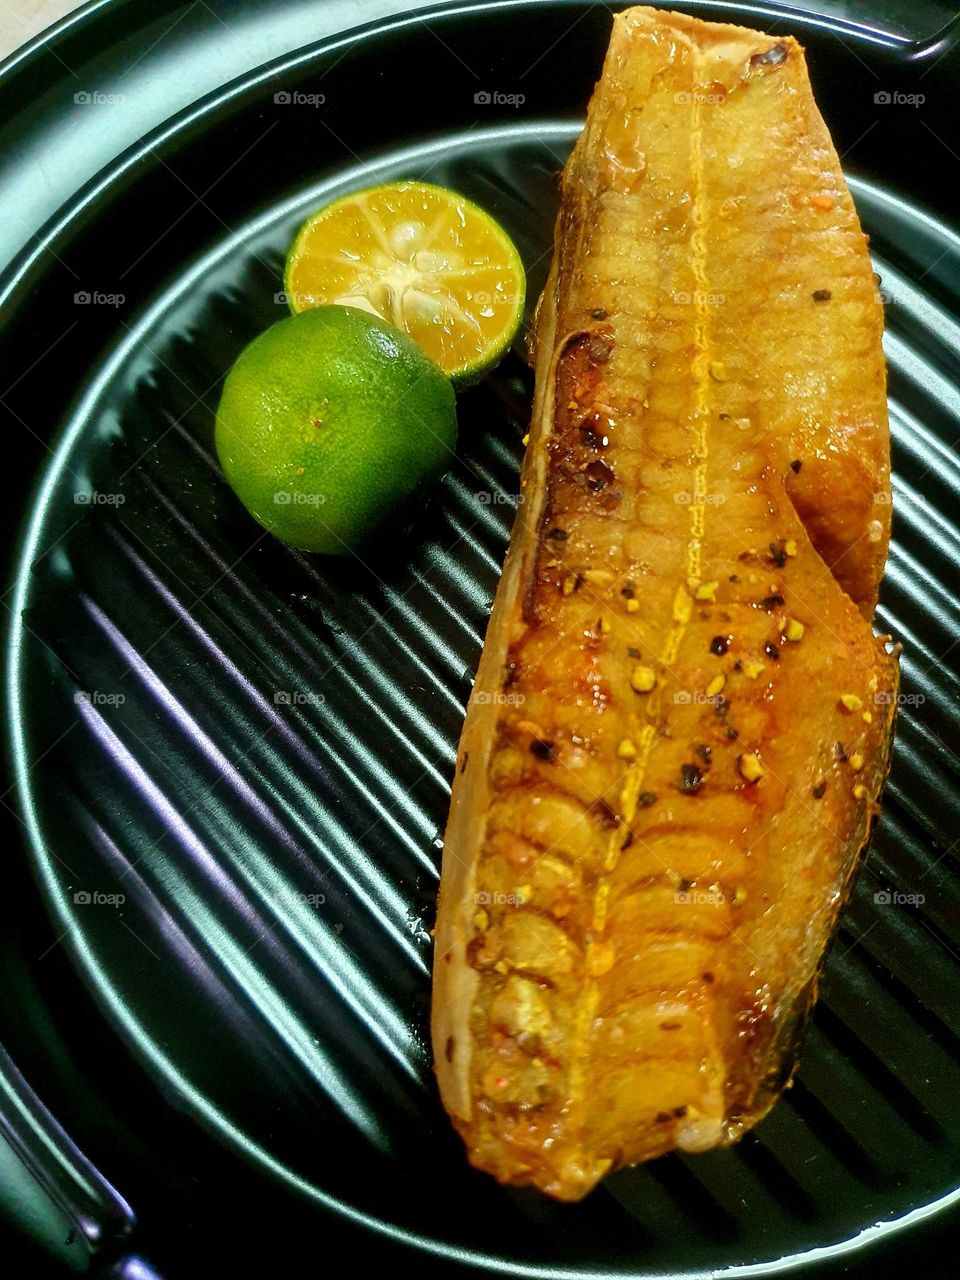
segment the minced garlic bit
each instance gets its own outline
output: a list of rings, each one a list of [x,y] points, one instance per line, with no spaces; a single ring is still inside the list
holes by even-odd
[[[873,720],[872,714],[868,709],[862,713],[862,719],[864,723],[868,724],[872,724]]]
[[[591,977],[599,977],[604,975],[612,969],[616,959],[616,955],[613,945],[605,941],[597,943],[589,952],[587,959],[587,969]]]
[[[608,586],[614,581],[615,576],[611,571],[602,569],[588,569],[582,574],[585,581],[596,586]]]
[[[640,602],[635,598],[631,598],[626,600],[626,609],[628,613],[635,613],[639,611],[640,607]]]
[[[764,668],[764,664],[760,661],[756,659],[746,659],[741,663],[743,674],[750,679],[755,679],[760,675]]]
[[[672,620],[679,625],[684,625],[689,622],[692,613],[693,603],[691,597],[683,587],[679,587],[675,594],[672,613]]]
[[[715,381],[722,382],[727,379],[727,369],[723,362],[714,360],[709,362],[709,374]]]
[[[635,743],[629,738],[623,738],[618,745],[617,752],[618,757],[625,760],[630,760],[635,758],[637,753]]]
[[[651,667],[639,665],[634,668],[631,677],[631,686],[637,693],[648,693],[655,688],[657,681],[656,673]]]
[[[598,628],[601,634],[608,634],[611,630],[611,625],[609,621],[606,617],[602,616],[598,619]]]
[[[756,753],[749,752],[741,754],[738,758],[738,766],[741,776],[748,782],[757,782],[763,775],[763,770]]]
[[[713,697],[719,694],[723,689],[726,683],[726,679],[725,675],[721,673],[714,677],[707,686],[705,691],[707,697]]]
[[[875,693],[878,688],[878,678],[875,673],[870,676],[868,683],[868,689],[871,693]]]
[[[711,582],[701,583],[696,589],[695,594],[695,598],[700,601],[706,601],[715,602],[716,598],[716,594],[719,584],[716,580]]]
[[[474,925],[479,931],[483,932],[487,930],[489,923],[489,918],[488,914],[484,909],[480,908],[474,914],[473,921]]]
[[[863,705],[861,699],[858,695],[850,693],[841,694],[839,701],[847,711],[852,712],[860,711]]]
[[[802,639],[804,632],[804,625],[796,619],[788,618],[784,630],[784,635],[786,640],[793,643],[797,643]]]
[[[739,904],[747,899],[747,891],[743,886],[739,886],[734,890],[733,897],[734,903]]]
[[[577,579],[576,575],[568,575],[563,583],[562,590],[563,595],[566,597],[570,596],[575,591],[577,584]]]
[[[788,539],[784,544],[784,552],[787,557],[796,557],[798,552],[797,544],[794,539]]]
[[[528,433],[522,437],[522,443],[525,448],[528,445],[530,440],[530,434]]]
[[[849,758],[849,763],[851,768],[854,772],[858,772],[862,770],[864,766],[864,756],[859,753],[854,753]]]
[[[866,799],[869,793],[867,787],[861,784],[856,784],[853,789],[853,795],[858,800]]]
[[[507,960],[501,959],[494,964],[494,970],[502,975],[506,975],[510,972],[511,966]]]

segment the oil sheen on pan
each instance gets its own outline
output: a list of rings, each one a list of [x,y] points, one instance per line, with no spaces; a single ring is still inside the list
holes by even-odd
[[[560,1199],[579,1200],[609,1171],[678,1149],[692,1153],[732,1143],[764,1115],[790,1078],[821,964],[867,839],[888,765],[898,664],[871,624],[887,550],[891,506],[881,304],[861,228],[832,143],[812,97],[802,49],[791,39],[637,7],[619,15],[583,133],[565,170],[552,267],[538,316],[535,401],[519,511],[463,732],[443,858],[434,979],[433,1041],[442,1099],[475,1165],[508,1184],[532,1184]]]

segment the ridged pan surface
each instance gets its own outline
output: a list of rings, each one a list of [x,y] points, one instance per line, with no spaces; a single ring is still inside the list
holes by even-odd
[[[421,1248],[526,1274],[659,1273],[765,1264],[883,1233],[884,1226],[956,1196],[960,1177],[960,922],[958,756],[960,488],[960,327],[951,315],[960,243],[949,229],[872,172],[850,180],[885,293],[895,476],[895,535],[878,622],[904,644],[902,700],[894,764],[876,836],[830,957],[796,1082],[759,1128],[733,1149],[690,1158],[671,1156],[612,1177],[581,1206],[560,1206],[472,1173],[436,1099],[427,1040],[432,912],[456,744],[513,515],[531,377],[517,353],[460,401],[460,457],[423,511],[361,561],[334,562],[284,549],[250,521],[221,480],[211,442],[220,379],[245,342],[286,312],[276,298],[285,248],[303,216],[337,193],[403,175],[453,186],[492,211],[517,239],[536,297],[548,265],[559,169],[572,143],[607,31],[600,8],[562,50],[578,70],[539,107],[534,86],[557,74],[556,56],[530,78],[526,110],[490,120],[456,100],[457,129],[418,127],[351,135],[339,151],[304,110],[283,117],[272,95],[321,83],[314,65],[262,82],[211,114],[210,137],[238,157],[234,174],[153,249],[152,240],[179,215],[177,179],[197,191],[202,152],[162,139],[59,234],[58,252],[89,289],[128,297],[65,335],[60,372],[28,371],[10,406],[34,402],[54,451],[34,496],[12,608],[11,727],[32,860],[67,946],[101,1004],[165,1093],[247,1160],[326,1205]],[[21,308],[36,357],[68,326],[51,312],[72,284],[51,259],[25,283]],[[424,30],[393,37],[378,54],[383,68],[400,45],[409,76],[427,76],[444,49]],[[475,40],[472,53],[507,92],[519,79]],[[282,138],[292,125],[330,148],[319,163]],[[801,33],[813,61],[832,58],[829,33]],[[490,48],[507,47],[513,16],[502,12]],[[341,136],[351,105],[322,122]]]

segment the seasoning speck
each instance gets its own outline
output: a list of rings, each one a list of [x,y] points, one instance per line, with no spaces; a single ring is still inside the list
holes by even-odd
[[[680,788],[684,793],[692,794],[696,792],[704,785],[703,773],[699,766],[693,764],[685,763],[680,766],[681,779]]]
[[[784,629],[784,636],[787,641],[791,643],[799,643],[804,634],[804,625],[796,619],[789,618]]]
[[[819,289],[813,292],[812,297],[815,302],[821,303],[829,301],[832,295],[829,289]]]
[[[709,648],[711,654],[715,656],[724,656],[729,649],[730,637],[718,635],[711,640]]]
[[[738,768],[741,775],[748,783],[757,783],[763,777],[763,770],[756,753],[749,752],[741,754],[738,758]]]
[[[636,693],[649,693],[655,688],[657,681],[656,674],[653,669],[647,666],[638,665],[633,670],[631,677],[631,686]]]
[[[840,696],[839,702],[845,710],[851,713],[862,710],[862,700],[858,695],[850,693],[845,693]]]
[[[636,747],[633,741],[628,738],[623,738],[618,745],[617,752],[618,757],[625,760],[633,760],[636,756]]]

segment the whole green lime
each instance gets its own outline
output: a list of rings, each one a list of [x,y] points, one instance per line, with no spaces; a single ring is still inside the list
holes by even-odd
[[[405,335],[381,319],[354,308],[328,304],[278,321],[244,349],[227,376],[216,418],[216,449],[226,477],[244,506],[263,527],[284,542],[304,550],[344,555],[366,542],[378,524],[429,480],[440,476],[450,463],[457,437],[454,391],[440,368]]]

